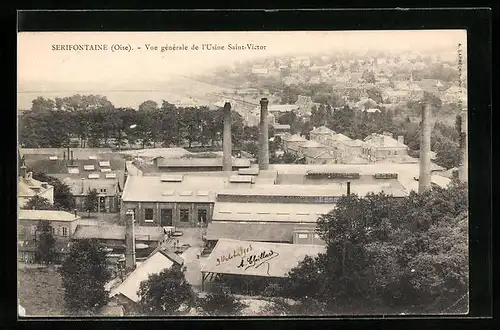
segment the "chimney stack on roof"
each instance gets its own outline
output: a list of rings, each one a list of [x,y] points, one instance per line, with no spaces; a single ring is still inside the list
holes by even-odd
[[[67,152],[63,151],[63,160],[66,160],[66,153]]]
[[[398,136],[397,139],[398,143],[404,144],[404,136]]]
[[[421,136],[420,147],[420,165],[419,188],[419,193],[423,193],[431,188],[431,170],[430,166],[431,138],[431,130],[430,119],[431,109],[429,104],[424,104],[422,108]]]
[[[231,105],[228,101],[224,105],[224,115],[223,143],[223,172],[232,172],[232,152],[231,121]]]
[[[74,163],[73,152],[71,149],[71,163],[73,166]]]
[[[131,270],[135,269],[136,264],[135,247],[134,221],[134,212],[130,209],[126,212],[125,217],[126,224],[125,241],[126,248],[125,255],[125,267],[127,270]]]
[[[351,182],[347,182],[347,195],[348,197],[351,193]]]
[[[260,101],[261,109],[260,115],[259,138],[259,170],[268,170],[269,166],[269,137],[268,132],[269,128],[268,107],[268,99],[263,97]]]

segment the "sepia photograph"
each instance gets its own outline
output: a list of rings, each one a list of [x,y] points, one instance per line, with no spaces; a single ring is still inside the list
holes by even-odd
[[[149,317],[270,317],[381,315],[466,315],[469,311],[469,236],[467,94],[467,30],[445,30],[126,32],[17,32],[17,129],[18,133],[17,224],[18,317],[104,317],[108,318]]]

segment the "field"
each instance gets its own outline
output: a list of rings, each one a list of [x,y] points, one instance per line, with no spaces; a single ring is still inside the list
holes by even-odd
[[[18,279],[19,283],[18,292],[19,302],[26,310],[26,316],[64,316],[64,302],[61,278],[57,271],[54,267],[42,268],[29,268],[26,266],[18,266]]]

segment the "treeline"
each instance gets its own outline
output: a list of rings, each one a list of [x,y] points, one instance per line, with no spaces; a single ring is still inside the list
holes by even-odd
[[[93,147],[109,146],[112,139],[118,147],[125,145],[126,140],[129,144],[138,143],[143,147],[150,146],[178,146],[187,144],[190,148],[192,144],[213,146],[222,140],[223,116],[222,109],[210,110],[206,107],[178,107],[165,101],[160,105],[153,101],[145,101],[137,109],[129,108],[116,108],[104,96],[94,95],[87,96],[75,95],[65,98],[47,99],[40,97],[33,101],[32,111],[26,111],[20,116],[19,125],[19,141],[25,147],[64,147],[68,146]],[[233,143],[235,147],[241,147],[246,140],[257,140],[257,135],[254,129],[245,127],[242,116],[233,110],[232,115],[232,127]]]

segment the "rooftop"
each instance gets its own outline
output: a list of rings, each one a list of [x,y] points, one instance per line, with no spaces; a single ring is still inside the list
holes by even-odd
[[[171,268],[174,264],[169,258],[159,251],[158,251],[139,265],[117,288],[111,290],[110,297],[112,297],[120,293],[134,302],[139,302],[139,296],[137,295],[141,282],[147,280],[150,275],[159,273],[166,269]]]
[[[174,201],[181,202],[194,202],[207,203],[215,201],[215,195],[216,191],[225,187],[227,183],[227,177],[223,176],[214,176],[208,175],[204,176],[196,175],[185,175],[181,182],[162,182],[160,176],[129,176],[125,185],[122,197],[123,202],[170,202]]]
[[[286,277],[288,272],[307,256],[315,256],[326,251],[325,246],[257,242],[226,239],[219,239],[214,249],[206,261],[201,272],[210,273],[229,274],[272,277]]]
[[[223,158],[170,158],[168,159],[159,159],[158,163],[158,167],[222,167],[223,163]],[[250,167],[250,159],[234,158],[233,157],[232,164],[233,167]]]
[[[247,222],[278,222],[307,223],[315,223],[320,215],[327,214],[335,207],[331,204],[294,204],[272,203],[246,203],[224,202],[216,202],[214,208],[213,221],[220,221]]]
[[[37,194],[52,188],[54,187],[46,183],[36,180],[32,178],[28,179],[23,177],[19,177],[18,180],[18,196],[23,197],[31,197],[36,195]]]
[[[65,211],[43,210],[28,210],[20,209],[18,212],[18,220],[30,220],[37,221],[41,220],[52,221],[58,221],[71,222],[76,220],[81,217],[75,217],[75,215],[71,213]]]
[[[315,134],[336,134],[336,132],[332,130],[325,126],[321,126],[312,130],[310,133]]]
[[[297,223],[276,223],[270,222],[263,224],[256,222],[239,222],[213,221],[208,224],[206,240],[232,239],[265,242],[293,242],[293,232],[297,225]],[[315,223],[314,223],[301,225],[313,228],[317,227]]]
[[[108,225],[104,226],[78,225],[73,237],[75,239],[88,239],[92,238],[97,239],[125,240],[125,235],[126,227],[124,226]],[[134,226],[134,233],[137,241],[159,241],[165,234],[163,227],[145,226]]]

